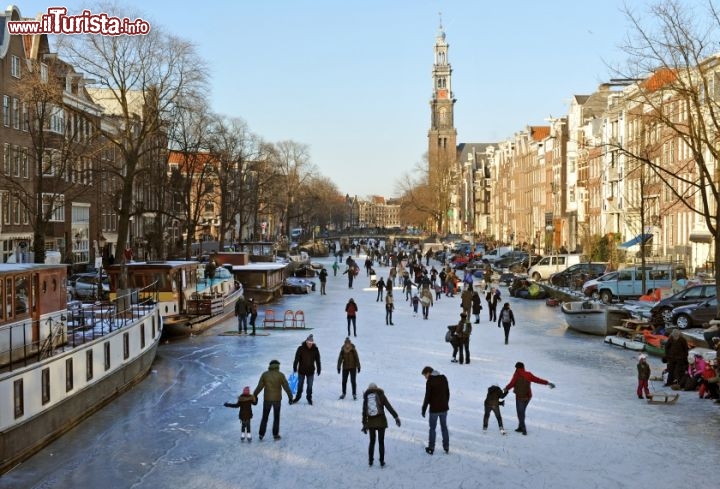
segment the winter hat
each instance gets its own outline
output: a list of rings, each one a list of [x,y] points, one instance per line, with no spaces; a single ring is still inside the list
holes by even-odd
[[[349,337],[346,337],[344,341],[345,344],[351,344],[351,341]]]
[[[525,367],[523,362],[518,362],[515,364],[515,368],[518,369],[524,369]]]
[[[250,388],[249,386],[245,386],[243,389],[242,394],[245,395],[250,395]]]
[[[271,360],[269,364],[271,366],[276,365],[280,365],[280,362],[277,360]]]
[[[368,390],[373,389],[377,389],[377,385],[374,383],[370,383],[368,386]]]
[[[306,342],[314,342],[314,339],[313,334],[311,334],[306,338]]]
[[[639,353],[638,360],[643,360],[647,359],[647,356],[646,355],[641,353],[640,355]]]

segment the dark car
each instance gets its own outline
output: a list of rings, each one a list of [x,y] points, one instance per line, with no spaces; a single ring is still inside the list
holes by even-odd
[[[706,300],[702,302],[678,307],[672,310],[671,322],[679,329],[685,329],[695,327],[699,327],[715,318],[717,314],[717,297]]]
[[[586,262],[575,264],[560,272],[552,274],[549,278],[549,283],[556,286],[561,287],[581,288],[584,283],[600,276],[604,274],[607,268],[607,262]]]
[[[651,321],[655,326],[661,326],[672,321],[672,310],[677,307],[698,303],[716,296],[716,284],[702,284],[689,287],[669,297],[662,299],[650,309]]]
[[[497,260],[493,264],[492,262],[492,267],[497,270],[500,271],[506,268],[510,268],[512,265],[521,263],[528,258],[528,253],[520,251],[510,251]]]
[[[539,262],[543,257],[539,255],[526,255],[524,258],[517,262],[512,264],[508,267],[511,272],[520,273],[525,273],[532,266]]]

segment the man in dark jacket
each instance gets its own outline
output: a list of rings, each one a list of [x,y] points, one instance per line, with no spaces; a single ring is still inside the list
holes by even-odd
[[[346,395],[346,391],[348,376],[350,377],[352,390],[353,399],[357,400],[356,389],[356,374],[360,372],[361,367],[358,353],[355,346],[352,342],[349,337],[346,337],[339,354],[337,365],[338,374],[342,373],[342,393],[338,399],[344,399]]]
[[[238,319],[238,334],[247,333],[247,318],[249,310],[248,309],[248,304],[244,297],[240,296],[237,300],[235,306],[235,314]]]
[[[320,290],[321,295],[326,295],[326,286],[328,274],[327,270],[323,267],[319,272]]]
[[[296,396],[293,402],[298,402],[302,396],[305,380],[307,377],[307,401],[312,406],[312,390],[315,371],[316,367],[318,376],[321,374],[321,367],[320,354],[318,349],[315,345],[313,336],[311,333],[305,341],[297,348],[295,358],[293,364],[293,372],[298,373],[298,388]]]
[[[667,371],[668,373],[666,386],[672,386],[678,383],[682,377],[683,373],[687,372],[688,367],[688,363],[687,359],[689,351],[689,346],[686,339],[682,336],[679,330],[675,329],[671,334],[665,345],[665,354],[667,362]]]
[[[447,427],[447,412],[449,409],[449,399],[450,395],[448,382],[446,377],[433,369],[432,367],[427,366],[422,369],[422,374],[426,379],[426,389],[421,414],[425,417],[428,406],[430,411],[429,424],[429,442],[425,452],[432,455],[434,452],[436,437],[436,429],[438,417],[440,420],[442,439],[442,443],[445,453],[449,453],[449,435]]]
[[[271,408],[273,409],[273,421],[272,432],[275,440],[279,440],[281,437],[279,433],[280,419],[280,412],[282,396],[282,389],[287,393],[289,400],[289,404],[293,404],[292,395],[287,379],[284,374],[279,370],[280,362],[276,360],[272,360],[267,371],[262,374],[252,396],[256,398],[259,393],[264,390],[263,411],[262,417],[259,429],[259,439],[262,440],[265,434],[269,415]]]

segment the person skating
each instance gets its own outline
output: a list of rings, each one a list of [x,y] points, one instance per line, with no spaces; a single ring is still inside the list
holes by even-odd
[[[382,276],[377,282],[376,285],[377,289],[377,293],[376,302],[384,301],[383,300],[383,292],[385,289],[385,282]]]
[[[279,370],[280,362],[276,360],[270,361],[268,370],[262,374],[252,396],[256,398],[260,392],[264,390],[263,411],[259,431],[259,439],[263,440],[266,430],[269,415],[271,408],[273,411],[273,420],[272,433],[275,440],[282,439],[279,432],[280,426],[280,415],[282,395],[283,389],[287,394],[289,404],[293,404],[292,394],[287,379],[283,373]]]
[[[436,438],[436,431],[437,421],[440,421],[442,440],[442,445],[445,453],[449,453],[449,434],[447,426],[447,413],[449,409],[449,399],[450,395],[448,382],[446,377],[433,369],[431,366],[425,366],[421,372],[426,380],[425,394],[421,410],[422,417],[424,418],[429,407],[430,416],[429,419],[429,440],[428,445],[425,450],[430,456],[434,453]]]
[[[650,367],[646,360],[647,360],[647,356],[643,354],[638,355],[637,371],[638,383],[636,391],[638,398],[643,399],[643,393],[646,399],[651,399],[648,383],[651,373]]]
[[[475,322],[477,325],[480,321],[480,313],[482,309],[481,298],[478,292],[474,291],[472,295],[471,304],[472,302],[472,313],[475,317]]]
[[[235,315],[238,319],[238,334],[247,333],[247,324],[248,308],[248,304],[246,300],[242,295],[237,300],[235,304]]]
[[[342,373],[342,393],[339,399],[344,399],[346,395],[346,390],[348,377],[350,377],[353,399],[357,400],[356,389],[356,375],[360,373],[361,367],[358,353],[355,346],[348,336],[346,338],[343,345],[340,350],[337,365],[338,374]]]
[[[347,321],[347,325],[348,331],[347,336],[351,336],[351,324],[353,336],[357,337],[356,330],[356,316],[358,311],[358,307],[353,298],[350,298],[348,302],[345,307]]]
[[[504,331],[505,344],[507,345],[509,340],[509,335],[511,326],[515,325],[515,320],[513,311],[510,308],[510,304],[506,302],[501,310],[498,321],[498,328],[502,327]]]
[[[334,275],[335,276],[337,276],[337,274],[339,267],[338,260],[334,261],[332,267]]]
[[[392,316],[394,308],[394,303],[393,294],[387,293],[385,299],[386,321],[386,325],[394,325],[392,320]]]
[[[369,435],[368,458],[369,465],[372,466],[374,461],[374,450],[376,438],[378,442],[379,459],[381,467],[385,467],[385,454],[384,436],[388,423],[385,413],[386,409],[394,418],[396,424],[399,428],[402,424],[396,411],[392,407],[383,390],[378,387],[375,383],[370,383],[363,395],[362,422],[362,432]]]
[[[302,344],[297,348],[293,365],[293,372],[298,373],[298,386],[297,393],[293,402],[298,402],[302,396],[306,378],[307,380],[307,393],[306,398],[308,403],[312,405],[313,384],[315,371],[317,367],[317,375],[319,376],[321,372],[321,362],[319,350],[315,344],[313,335],[311,333]]]
[[[257,304],[255,302],[253,298],[248,298],[249,319],[249,323],[252,329],[251,335],[256,335],[256,321],[258,314]]]
[[[518,427],[515,431],[527,436],[527,431],[525,421],[526,410],[532,397],[531,383],[536,383],[544,385],[548,385],[551,389],[555,388],[555,384],[544,379],[537,377],[525,369],[523,362],[517,362],[515,365],[515,371],[512,378],[505,388],[504,393],[506,396],[510,389],[514,390],[516,401],[516,409],[518,421]]]
[[[504,398],[507,394],[498,385],[489,386],[484,405],[483,428],[484,432],[487,430],[489,421],[490,413],[494,413],[499,426],[500,432],[503,435],[507,434],[504,430],[500,407],[504,405]]]
[[[420,302],[422,310],[423,319],[427,320],[429,315],[429,309],[433,304],[433,300],[432,293],[430,289],[422,289],[420,295]]]
[[[320,294],[322,295],[326,295],[326,286],[328,274],[327,270],[323,267],[320,271],[318,277],[319,277],[320,285]]]
[[[472,331],[472,325],[469,318],[465,312],[462,312],[460,321],[458,323],[455,331],[457,340],[459,355],[459,364],[469,364],[470,362],[469,344]],[[453,357],[455,357],[455,353],[454,351]]]
[[[251,419],[253,416],[252,409],[252,405],[257,405],[258,401],[256,397],[251,394],[249,386],[245,386],[241,394],[238,398],[236,403],[225,402],[223,406],[231,408],[239,408],[239,412],[238,414],[241,425],[241,442],[243,442],[247,439],[248,443],[252,441],[251,423]]]
[[[497,314],[496,312],[498,300],[499,302],[499,297],[496,291],[495,287],[492,287],[487,290],[486,296],[486,300],[488,305],[489,321],[492,322],[497,321]]]
[[[469,317],[471,313],[472,307],[472,297],[473,293],[470,287],[466,285],[461,293],[461,306],[463,310]]]

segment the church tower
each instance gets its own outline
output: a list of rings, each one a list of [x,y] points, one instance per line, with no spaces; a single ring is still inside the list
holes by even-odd
[[[429,183],[432,190],[438,200],[437,209],[442,216],[438,231],[445,231],[448,227],[448,221],[455,216],[450,216],[451,211],[451,188],[452,172],[455,167],[457,158],[456,147],[457,132],[454,126],[454,105],[456,101],[453,95],[451,81],[452,70],[448,60],[448,50],[449,46],[441,22],[434,47],[434,62],[432,71],[433,89],[430,102],[431,114],[431,126],[428,132],[428,147]]]

